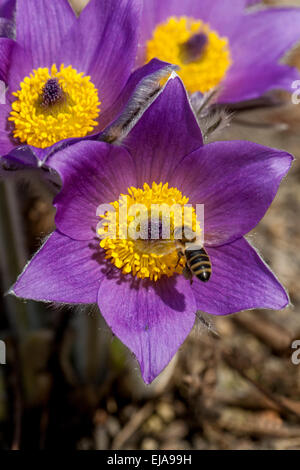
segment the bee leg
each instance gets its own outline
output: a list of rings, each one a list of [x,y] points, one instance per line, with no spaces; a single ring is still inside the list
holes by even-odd
[[[184,256],[183,252],[179,251],[178,250],[177,256],[178,254],[178,260],[176,265],[175,268],[175,270],[178,266],[182,257]]]
[[[190,270],[187,265],[186,265],[184,269],[182,274],[184,275],[185,279],[190,280],[190,284],[194,283],[193,282],[193,275],[191,271]]]

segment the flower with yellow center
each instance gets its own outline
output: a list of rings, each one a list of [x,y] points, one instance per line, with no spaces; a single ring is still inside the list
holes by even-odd
[[[79,13],[73,10],[71,1],[65,0],[0,0],[0,16],[9,17],[9,29],[3,24],[4,37],[0,39],[0,81],[3,85],[0,94],[0,151],[0,173],[15,171],[43,169],[43,177],[56,187],[62,183],[57,175],[53,158],[59,148],[71,145],[78,140],[99,138],[112,141],[124,136],[131,125],[157,95],[157,80],[170,72],[170,67],[156,60],[141,69],[137,75],[134,71],[137,52],[141,6],[141,0],[111,0],[107,1],[91,0]],[[11,6],[3,7],[9,14],[1,14],[3,3]],[[153,94],[148,98],[153,89]]]
[[[70,66],[66,67],[62,64],[58,70],[55,64],[50,68],[39,68],[31,73],[29,77],[25,77],[18,91],[13,93],[15,100],[12,104],[12,110],[8,119],[14,124],[13,136],[22,142],[41,148],[46,148],[63,139],[74,137],[84,137],[96,128],[100,104],[97,89],[91,81],[90,77],[78,72]]]
[[[231,64],[231,56],[227,38],[221,38],[218,33],[210,29],[209,25],[201,21],[186,17],[171,17],[165,22],[157,26],[154,31],[151,39],[147,42],[146,49],[146,61],[156,57],[163,61],[178,65],[180,69],[178,73],[182,79],[188,91],[192,93],[199,91],[204,93],[219,85],[224,78]]]
[[[55,200],[57,228],[27,265],[10,292],[21,298],[73,304],[97,304],[108,326],[112,331],[131,351],[139,362],[144,382],[149,383],[161,372],[181,346],[193,327],[196,312],[200,311],[215,315],[226,315],[247,309],[264,308],[277,310],[289,305],[289,299],[284,289],[244,236],[257,225],[266,212],[276,193],[281,180],[290,168],[292,157],[284,152],[243,141],[216,142],[203,145],[201,132],[180,79],[176,77],[170,79],[163,91],[131,130],[126,141],[126,148],[98,141],[84,140],[68,147],[58,149],[56,163],[64,184]],[[111,228],[121,221],[120,233],[133,222],[143,222],[142,218],[128,212],[129,217],[136,217],[133,221],[121,217],[126,199],[128,210],[138,202],[148,208],[152,202],[183,205],[189,200],[194,205],[203,204],[205,210],[205,248],[212,264],[212,276],[207,284],[196,279],[191,285],[182,275],[175,275],[176,251],[172,254],[163,253],[160,259],[174,275],[169,278],[149,249],[144,250],[149,240],[133,240],[108,237]],[[97,224],[100,220],[108,225],[100,246],[95,237]],[[72,163],[60,165],[72,153]],[[150,254],[142,266],[143,254]],[[111,212],[118,216],[114,225]],[[169,104],[176,103],[176,114]],[[143,243],[143,251],[136,242]],[[99,220],[100,210],[104,217]],[[137,278],[148,275],[144,280]]]
[[[154,181],[151,187],[145,183],[142,188],[130,187],[126,195],[121,195],[120,199],[111,203],[112,209],[101,216],[102,220],[101,226],[98,230],[98,234],[102,239],[100,245],[106,252],[106,259],[108,259],[125,274],[131,274],[141,279],[148,278],[152,281],[156,281],[164,275],[171,277],[176,273],[181,274],[185,263],[178,260],[174,230],[178,227],[191,227],[198,237],[201,231],[193,206],[187,210],[188,198],[181,193],[178,189],[161,183],[157,185]],[[168,235],[163,234],[165,229],[169,230]],[[143,224],[145,231],[140,228]]]

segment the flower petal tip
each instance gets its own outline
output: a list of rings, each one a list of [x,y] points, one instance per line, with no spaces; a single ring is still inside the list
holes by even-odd
[[[5,297],[9,295],[12,295],[16,297],[16,294],[14,290],[15,284],[8,289],[10,290],[7,290],[4,294]]]
[[[175,70],[174,69],[171,73],[170,78],[169,76],[169,80],[172,80],[176,78],[180,78],[179,77]],[[178,71],[178,68],[177,69]]]
[[[18,285],[22,279],[22,273],[21,273],[16,281],[7,291],[4,295],[7,296],[9,295],[19,299],[26,299],[26,294],[25,296],[23,291],[22,293],[22,285],[20,290],[18,289]]]
[[[281,310],[285,309],[286,308],[293,307],[293,305],[291,301],[288,293],[284,287],[282,286],[281,285],[283,292],[283,296],[284,298],[282,306],[280,309]]]
[[[154,372],[151,368],[147,367],[142,367],[144,366],[140,365],[141,376],[144,382],[147,386],[149,386],[157,379],[159,380],[160,375],[162,374],[165,369],[165,368],[159,372]]]

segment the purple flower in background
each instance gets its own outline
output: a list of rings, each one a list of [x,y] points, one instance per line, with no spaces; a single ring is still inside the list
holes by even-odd
[[[285,89],[292,92],[291,84],[294,80],[299,79],[299,72],[294,68],[278,63],[300,38],[300,8],[262,8],[247,11],[246,7],[258,2],[246,0],[184,0],[146,0],[144,4],[141,26],[140,46],[138,60],[139,66],[154,57],[177,65],[181,68],[178,73],[190,93],[199,92],[205,93],[219,86],[218,102],[223,103],[231,103],[254,99],[273,89]]]
[[[290,168],[292,157],[287,153],[244,141],[220,142],[204,145],[201,134],[180,79],[173,74],[164,89],[143,115],[124,141],[124,146],[112,146],[104,142],[82,141],[57,152],[52,157],[51,165],[63,176],[63,188],[56,198],[56,229],[26,267],[11,290],[17,297],[67,303],[97,303],[102,314],[115,335],[133,352],[139,362],[144,381],[149,384],[166,366],[191,331],[198,310],[215,315],[224,315],[246,309],[260,308],[281,309],[288,305],[289,299],[284,289],[250,244],[244,237],[262,218],[276,195],[280,182]],[[97,238],[96,234],[99,218],[96,214],[100,204],[107,204],[119,214],[124,200],[128,203],[152,203],[205,204],[205,248],[210,258],[212,269],[211,279],[204,284],[197,279],[191,284],[182,276],[183,264],[178,265],[177,249],[155,252],[151,240]],[[108,208],[101,219],[108,230],[111,222],[111,214]]]
[[[131,75],[136,55],[138,30],[141,6],[141,0],[91,0],[77,19],[67,0],[50,1],[46,0],[17,0],[15,18],[16,40],[9,38],[0,38],[0,79],[7,85],[6,104],[0,104],[0,156],[6,156],[2,163],[37,167],[46,157],[54,144],[69,138],[82,138],[97,134],[116,119],[138,85],[150,75],[161,70],[167,65],[155,60]],[[30,149],[21,144],[31,145]]]

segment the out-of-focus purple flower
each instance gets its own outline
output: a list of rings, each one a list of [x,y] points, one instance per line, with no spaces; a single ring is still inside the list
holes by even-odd
[[[141,25],[140,45],[138,59],[139,66],[153,57],[176,64],[180,67],[179,73],[190,93],[208,91],[215,87],[219,87],[218,102],[223,103],[231,103],[254,99],[273,89],[285,89],[292,92],[291,86],[294,80],[299,79],[299,73],[296,69],[280,63],[285,53],[291,49],[300,39],[300,8],[267,8],[259,7],[248,11],[247,6],[259,3],[247,0],[203,0],[199,1],[189,0],[146,0],[144,4]],[[201,36],[206,38],[206,42],[195,40]]]
[[[114,333],[134,354],[139,362],[144,381],[149,384],[170,361],[193,327],[196,312],[200,310],[215,315],[225,315],[242,310],[257,308],[280,309],[288,305],[289,299],[284,289],[250,244],[244,237],[262,218],[276,195],[280,182],[290,168],[292,157],[287,153],[244,141],[220,142],[205,145],[180,78],[172,75],[162,92],[146,111],[124,141],[124,146],[112,146],[104,142],[82,141],[53,154],[51,165],[61,174],[64,183],[63,188],[56,198],[56,229],[26,267],[11,290],[17,297],[67,303],[98,303],[101,312]],[[101,240],[101,247],[95,231],[100,218],[96,215],[98,205],[113,203],[118,208],[119,195],[126,195],[128,202],[183,203],[186,196],[191,204],[205,204],[205,248],[211,260],[212,274],[207,284],[195,279],[192,285],[181,274],[182,266],[178,267],[176,249],[155,253],[151,240]]]
[[[16,31],[16,39],[0,38],[0,79],[7,85],[6,104],[0,104],[0,156],[7,156],[0,162],[9,168],[41,165],[57,142],[63,142],[69,138],[83,138],[97,134],[118,118],[122,110],[134,92],[148,77],[160,72],[167,65],[156,60],[132,74],[137,50],[137,39],[141,7],[141,0],[91,0],[77,19],[67,0],[58,0],[54,2],[46,0],[17,0],[15,17]],[[7,7],[12,5],[11,1],[3,4],[3,12],[8,13]],[[23,144],[28,144],[32,148],[25,148]]]

